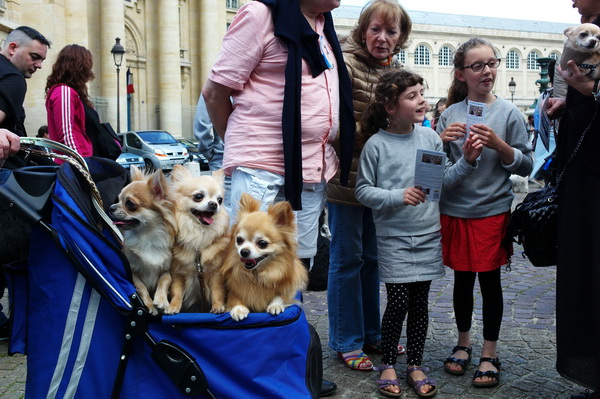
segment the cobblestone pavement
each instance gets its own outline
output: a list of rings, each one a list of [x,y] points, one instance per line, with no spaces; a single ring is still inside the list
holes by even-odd
[[[555,267],[536,268],[520,255],[520,248],[516,247],[511,272],[503,271],[504,315],[498,350],[502,364],[500,385],[494,388],[478,389],[471,387],[471,380],[475,367],[471,365],[464,376],[458,377],[448,375],[443,370],[443,360],[448,356],[457,339],[452,306],[452,274],[448,272],[445,278],[433,282],[430,295],[430,322],[423,363],[432,370],[427,375],[436,380],[440,391],[436,397],[441,399],[466,398],[476,399],[481,398],[515,399],[522,398],[568,398],[571,394],[583,391],[581,387],[559,376],[555,369],[556,346],[555,331]],[[381,398],[376,388],[377,373],[353,371],[344,366],[333,351],[328,348],[328,315],[326,299],[326,292],[308,292],[304,294],[305,309],[308,319],[316,328],[322,341],[323,353],[324,377],[338,383],[338,391],[330,398]],[[0,342],[0,399],[23,398],[26,374],[25,357],[20,355],[8,357],[6,342]],[[479,357],[482,343],[481,298],[477,293],[472,334],[475,364]],[[405,367],[405,356],[400,356],[397,369],[404,398],[418,398],[408,387],[402,371]],[[385,291],[382,285],[382,312],[385,305]],[[375,364],[379,364],[379,358],[373,357]],[[404,335],[400,343],[407,343]]]

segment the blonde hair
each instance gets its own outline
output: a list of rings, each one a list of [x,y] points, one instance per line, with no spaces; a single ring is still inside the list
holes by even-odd
[[[360,44],[363,42],[363,37],[373,16],[378,15],[384,20],[386,24],[399,27],[400,31],[400,36],[397,44],[393,51],[393,55],[397,53],[405,46],[412,29],[412,22],[409,15],[397,0],[372,0],[364,6],[361,12],[356,26],[350,34],[355,43]]]

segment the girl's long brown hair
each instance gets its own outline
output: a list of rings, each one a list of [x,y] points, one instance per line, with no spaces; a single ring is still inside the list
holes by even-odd
[[[84,47],[76,44],[66,45],[60,52],[52,68],[51,74],[48,76],[45,90],[46,94],[53,87],[58,84],[63,84],[67,85],[76,91],[83,103],[89,106],[93,106],[89,98],[86,83],[94,79],[94,73],[92,72],[93,60],[92,53]]]
[[[452,74],[453,78],[450,88],[448,90],[448,100],[446,106],[448,107],[453,104],[463,101],[468,96],[468,89],[466,83],[457,79],[455,74],[456,70],[462,69],[465,65],[464,64],[467,52],[472,49],[481,46],[489,46],[495,54],[495,50],[492,44],[487,40],[480,38],[472,38],[461,44],[454,53]]]

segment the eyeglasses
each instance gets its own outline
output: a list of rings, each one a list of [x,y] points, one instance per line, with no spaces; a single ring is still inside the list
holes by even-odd
[[[496,69],[500,65],[501,59],[497,58],[486,63],[487,62],[476,62],[468,66],[462,67],[463,70],[469,68],[473,70],[473,72],[478,72],[482,71],[485,67],[486,65],[491,69]]]

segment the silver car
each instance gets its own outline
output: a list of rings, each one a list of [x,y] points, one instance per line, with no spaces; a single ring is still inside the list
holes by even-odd
[[[147,130],[143,131],[132,131],[119,134],[123,147],[123,152],[127,152],[139,155],[144,158],[145,165],[146,169],[150,171],[160,169],[167,171],[173,169],[174,165],[186,163],[189,158],[189,154],[185,146],[179,142],[169,133],[163,130]]]

